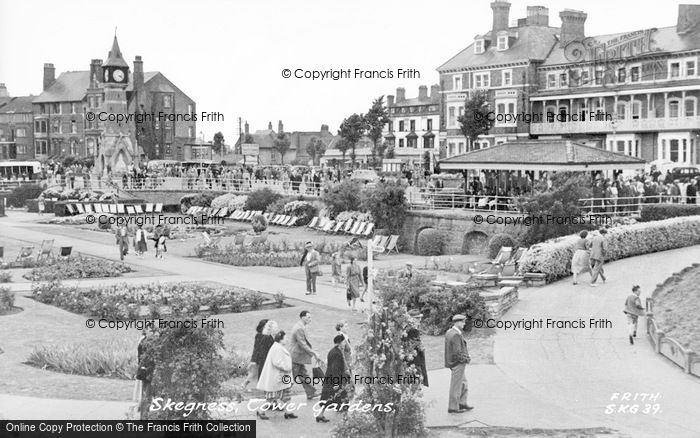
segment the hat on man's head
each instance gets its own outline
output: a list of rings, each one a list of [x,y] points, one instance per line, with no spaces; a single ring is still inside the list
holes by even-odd
[[[413,262],[409,261],[405,263],[407,266],[413,266]]]
[[[313,244],[312,246],[312,242],[308,241],[307,243],[306,241],[305,248],[312,248]]]
[[[467,320],[466,319],[468,318],[466,316],[461,314],[457,314],[452,317],[452,321],[454,322]]]

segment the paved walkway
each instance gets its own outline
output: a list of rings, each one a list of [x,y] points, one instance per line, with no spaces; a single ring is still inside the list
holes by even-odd
[[[449,415],[446,408],[449,373],[445,370],[430,371],[431,387],[424,392],[429,426],[466,425],[514,426],[529,428],[571,428],[608,427],[636,437],[700,437],[700,417],[696,414],[700,401],[700,380],[687,376],[677,367],[653,352],[644,334],[644,320],[640,321],[639,337],[636,346],[628,345],[622,304],[632,284],[641,284],[643,299],[651,293],[656,284],[700,258],[700,246],[621,260],[605,266],[609,282],[595,289],[584,284],[574,287],[567,279],[541,288],[521,289],[520,300],[505,318],[511,320],[530,319],[583,320],[588,327],[591,318],[611,320],[612,328],[587,329],[540,329],[498,332],[495,342],[495,365],[477,365],[466,368],[470,383],[470,403],[476,406],[475,410],[465,414]],[[280,291],[293,298],[347,310],[343,300],[326,284],[320,285],[318,297],[304,296],[304,281],[267,274],[258,268],[240,268],[205,262],[191,258],[169,256],[164,260],[128,258],[126,262],[166,272],[158,280],[216,281],[273,293]],[[14,220],[11,216],[0,221],[0,234],[36,242],[46,238],[55,238],[58,244],[72,244],[75,251],[113,259],[117,259],[117,251],[109,234],[47,225],[29,224]],[[614,394],[627,392],[660,394],[652,404],[659,404],[661,409],[656,415],[641,413],[646,402],[636,402],[642,406],[639,413],[606,413],[606,406],[635,403],[612,401]],[[91,412],[104,418],[122,418],[122,408],[108,403],[99,403]],[[83,401],[60,401],[64,412],[81,412]],[[154,281],[154,278],[131,278],[130,282]],[[4,405],[13,396],[0,396],[0,405]],[[34,402],[12,404],[30,409]],[[113,279],[92,281],[103,283],[125,279]]]

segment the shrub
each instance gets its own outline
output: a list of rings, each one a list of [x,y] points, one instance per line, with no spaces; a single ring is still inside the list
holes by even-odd
[[[606,238],[609,246],[606,260],[613,260],[700,244],[700,217],[681,217],[666,220],[640,223],[609,229]],[[569,275],[575,242],[580,238],[576,234],[547,241],[530,247],[520,259],[519,264],[521,272],[531,272],[546,273],[547,283]]]
[[[341,182],[328,186],[322,194],[321,199],[328,207],[330,215],[334,217],[341,212],[349,210],[358,210],[361,205],[361,187],[358,182],[348,179],[346,179]]]
[[[304,201],[293,201],[284,205],[283,214],[291,216],[296,216],[298,219],[296,224],[300,226],[307,225],[316,215],[318,213],[316,209],[310,202]]]
[[[189,194],[184,196],[180,199],[181,209],[186,210],[193,206],[210,207],[212,202],[217,196],[215,193],[207,192],[200,192],[202,193]]]
[[[63,260],[54,260],[47,264],[35,268],[31,271],[22,277],[32,281],[38,281],[54,279],[76,279],[89,278],[118,277],[125,273],[134,271],[130,267],[121,263],[86,257],[79,256]]]
[[[350,220],[357,221],[367,222],[372,220],[372,217],[370,213],[358,211],[343,211],[336,215],[335,220],[342,222],[345,222]]]
[[[375,187],[364,190],[362,194],[362,209],[370,212],[376,226],[380,228],[386,228],[390,230],[391,234],[400,234],[405,218],[408,206],[405,195],[405,190],[403,186],[397,183],[389,182],[384,183],[380,182]]]
[[[284,307],[284,302],[286,298],[286,296],[281,292],[277,292],[273,297],[278,308],[280,308]]]
[[[30,199],[34,199],[39,197],[43,191],[42,187],[36,184],[23,184],[13,189],[7,197],[7,205],[18,208],[22,208],[25,206],[25,202]]]
[[[442,255],[444,251],[445,236],[444,233],[434,229],[425,229],[420,232],[418,236],[416,251],[418,255],[427,256],[433,256]]]
[[[228,350],[224,360],[224,368],[227,372],[227,378],[230,379],[245,376],[247,373],[247,369],[250,362],[250,353],[241,353],[232,349]]]
[[[281,198],[276,201],[268,206],[266,210],[267,213],[271,213],[276,215],[279,214],[279,215],[284,214],[285,210],[285,205],[289,202],[288,198]]]
[[[502,247],[515,247],[516,243],[512,236],[504,233],[500,233],[495,235],[489,240],[488,247],[489,252],[487,256],[491,259],[495,258],[498,253]]]
[[[684,204],[644,204],[641,210],[640,221],[645,222],[662,220],[670,218],[688,216],[700,215],[700,205]]]
[[[93,344],[53,345],[35,347],[31,352],[27,361],[30,365],[69,374],[75,374],[88,376],[111,377],[127,380],[132,380],[137,370],[137,352],[134,343],[123,341]]]
[[[211,208],[227,208],[228,211],[233,211],[238,210],[243,208],[248,197],[244,195],[229,194],[225,194],[214,198],[211,202]]]
[[[15,297],[13,292],[9,288],[5,287],[0,287],[0,311],[9,310],[14,307],[14,303]]]
[[[216,401],[222,384],[226,379],[225,363],[220,352],[224,347],[222,330],[217,328],[201,327],[196,328],[188,324],[178,324],[174,320],[176,328],[158,328],[157,333],[144,339],[144,361],[156,364],[152,381],[153,393],[167,401],[168,399],[199,403],[208,403]],[[204,409],[184,410],[164,410],[147,412],[148,419],[184,419],[193,420],[210,418],[210,411]]]
[[[8,283],[12,282],[12,274],[9,272],[3,272],[1,273],[0,274],[0,283]]]
[[[260,211],[266,211],[267,208],[276,201],[282,198],[282,195],[267,188],[262,188],[254,191],[249,194],[244,206],[245,210]]]
[[[488,317],[484,300],[479,293],[481,289],[476,283],[469,283],[464,286],[449,287],[441,290],[432,290],[420,296],[419,299],[421,306],[419,310],[423,313],[423,323],[433,335],[443,335],[452,325],[452,323],[445,313],[445,309],[449,309],[449,315],[462,314],[474,319],[483,320]]]
[[[251,224],[254,232],[259,233],[263,232],[267,229],[268,223],[267,219],[261,214],[256,214],[251,221]]]

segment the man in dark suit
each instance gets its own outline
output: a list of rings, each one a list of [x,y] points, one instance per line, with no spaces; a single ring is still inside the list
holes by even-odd
[[[697,189],[696,183],[696,179],[692,179],[689,185],[687,186],[686,191],[686,203],[689,204],[695,205],[696,203]]]
[[[318,396],[318,394],[310,383],[307,382],[308,378],[308,373],[305,366],[312,363],[312,357],[319,361],[319,355],[313,350],[306,333],[306,327],[311,321],[311,316],[310,311],[304,310],[300,312],[300,321],[294,325],[292,329],[290,345],[290,354],[292,361],[292,372],[295,382],[301,381],[309,401]],[[299,380],[296,379],[299,375]]]
[[[451,375],[449,397],[448,413],[463,413],[474,408],[467,404],[468,384],[465,373],[466,366],[471,359],[468,353],[466,340],[464,339],[463,332],[466,322],[466,316],[458,314],[452,317],[453,327],[448,330],[445,335],[445,366],[451,370]]]

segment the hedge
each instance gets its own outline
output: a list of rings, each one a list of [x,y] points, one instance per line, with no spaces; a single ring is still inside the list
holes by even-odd
[[[443,232],[433,229],[424,229],[418,235],[416,251],[418,255],[425,256],[435,256],[442,255],[444,252],[445,236]]]
[[[644,204],[641,210],[640,221],[645,222],[662,220],[670,218],[688,216],[700,215],[700,205],[684,204]]]
[[[667,219],[662,221],[647,222],[627,225],[609,229],[606,237],[609,247],[607,260],[611,261],[646,254],[691,246],[700,244],[700,216]],[[534,245],[525,252],[519,262],[521,273],[534,272],[546,274],[547,283],[570,275],[571,261],[578,235],[569,235]]]
[[[509,247],[514,248],[516,243],[514,238],[508,234],[500,233],[495,235],[489,240],[488,247],[489,252],[488,257],[491,259],[495,258],[502,247]]]

